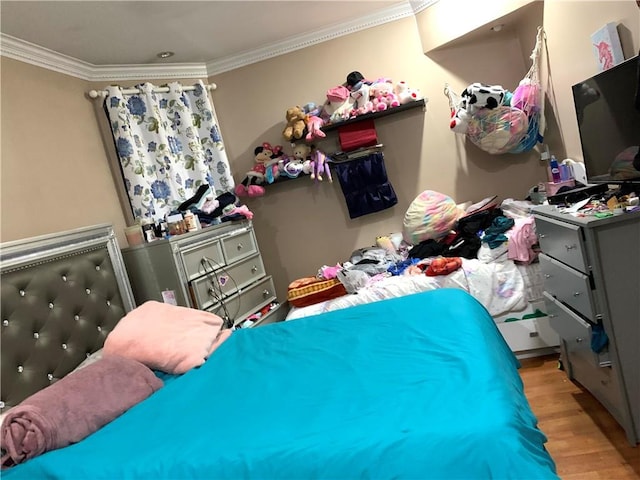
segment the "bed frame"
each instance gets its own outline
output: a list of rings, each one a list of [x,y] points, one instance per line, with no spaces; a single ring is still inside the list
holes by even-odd
[[[103,224],[79,229],[0,244],[0,280],[2,325],[0,329],[1,355],[1,388],[0,409],[1,413],[70,372],[90,354],[101,348],[107,335],[124,315],[136,306],[114,231],[111,225]]]

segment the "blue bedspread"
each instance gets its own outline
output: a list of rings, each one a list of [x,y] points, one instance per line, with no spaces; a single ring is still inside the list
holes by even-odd
[[[462,290],[442,289],[374,303],[289,322],[236,331],[203,366],[167,383],[161,390],[80,443],[43,455],[2,473],[7,480],[22,478],[115,479],[133,478],[282,479],[354,479],[359,478],[402,479],[471,479],[494,478],[533,479],[557,478],[554,463],[544,448],[545,436],[538,430],[517,371],[517,362],[487,312],[476,300]]]

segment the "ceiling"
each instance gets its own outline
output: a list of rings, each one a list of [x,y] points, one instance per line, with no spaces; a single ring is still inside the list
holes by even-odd
[[[406,0],[352,1],[330,0],[278,1],[9,1],[1,0],[0,5],[0,29],[4,41],[17,39],[47,50],[93,66],[183,64],[213,64],[241,56],[253,55],[260,60],[260,51],[266,58],[275,52],[283,53],[344,34],[405,16],[428,2],[410,2]],[[170,50],[176,54],[168,59],[158,58],[157,53]]]

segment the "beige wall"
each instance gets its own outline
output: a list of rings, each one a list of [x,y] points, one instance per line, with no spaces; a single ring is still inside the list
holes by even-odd
[[[92,103],[84,94],[89,88],[89,82],[1,56],[2,131],[0,185],[1,224],[0,239],[6,241],[102,223],[112,224],[117,232],[122,232],[124,219],[108,164],[105,160],[105,152],[99,131],[96,127],[96,119]]]
[[[523,198],[531,185],[545,179],[545,170],[536,153],[494,156],[482,152],[448,129],[449,106],[442,92],[445,81],[457,90],[476,80],[514,88],[530,66],[528,58],[542,14],[540,6],[520,1],[528,10],[528,18],[517,18],[517,28],[492,36],[429,39],[439,47],[425,55],[418,23],[425,20],[451,26],[460,20],[425,17],[431,8],[419,15],[343,37],[209,78],[220,87],[212,94],[236,181],[240,181],[253,162],[253,149],[264,141],[284,143],[281,135],[286,107],[296,104],[323,100],[326,88],[342,83],[349,72],[357,69],[370,78],[382,76],[405,80],[430,98],[425,112],[415,109],[376,121],[379,140],[385,144],[386,169],[400,201],[394,208],[350,221],[339,184],[314,185],[308,177],[271,186],[264,197],[245,201],[254,212],[256,231],[268,271],[275,277],[280,299],[286,298],[286,285],[295,278],[314,274],[320,266],[346,260],[353,249],[372,244],[377,235],[400,230],[405,209],[417,194],[427,188],[450,194],[456,201],[477,200],[490,195]],[[100,86],[2,57],[2,121],[1,220],[3,241],[103,222],[113,223],[124,245],[122,229],[127,221],[108,165],[114,147],[103,139],[104,125],[85,91]],[[628,57],[639,49],[640,11],[633,0],[608,2],[546,0],[543,13],[549,51],[548,70],[554,80],[547,85],[551,96],[547,142],[576,159],[580,155],[569,85],[597,72],[590,46],[589,35],[609,20],[623,23],[623,42]],[[332,133],[322,145],[328,152],[337,149],[336,135]],[[66,116],[56,118],[61,107],[72,110]]]

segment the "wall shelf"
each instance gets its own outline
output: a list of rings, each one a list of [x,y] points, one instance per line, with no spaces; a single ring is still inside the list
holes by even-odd
[[[420,100],[414,101],[384,110],[382,111],[366,113],[350,119],[341,122],[325,125],[320,128],[324,133],[339,129],[339,127],[356,123],[371,119],[374,120],[385,116],[420,107],[424,108],[426,104],[425,98]]]

